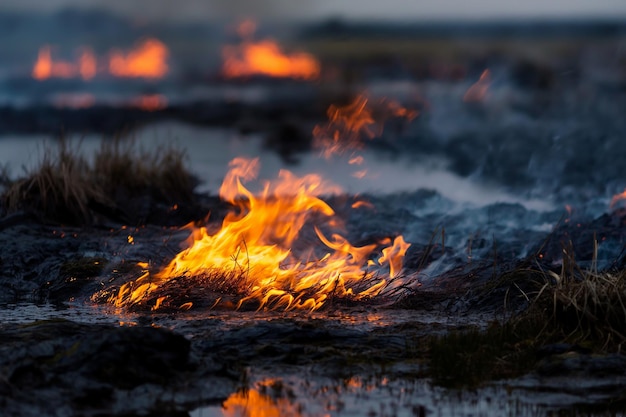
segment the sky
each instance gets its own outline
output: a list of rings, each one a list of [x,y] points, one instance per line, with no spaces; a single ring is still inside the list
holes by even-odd
[[[492,20],[518,18],[568,18],[603,17],[622,18],[626,20],[626,0],[483,0],[479,1],[459,0],[197,0],[0,0],[0,11],[17,10],[48,12],[53,12],[69,6],[85,8],[98,7],[128,16],[154,21],[165,20],[203,20],[228,19],[240,17],[255,17],[268,20],[277,18],[302,19],[316,19],[328,17],[341,17],[349,19],[452,20]]]

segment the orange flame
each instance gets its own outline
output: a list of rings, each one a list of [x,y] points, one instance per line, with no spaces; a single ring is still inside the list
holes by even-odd
[[[147,39],[134,50],[126,54],[116,50],[112,50],[109,65],[109,70],[112,75],[119,77],[129,77],[160,78],[167,74],[168,68],[166,61],[169,53],[167,47],[157,39]],[[53,61],[50,46],[44,45],[39,51],[37,59],[33,67],[32,74],[33,78],[40,80],[51,78],[81,78],[85,80],[92,80],[98,73],[98,61],[91,48],[83,48],[77,63],[65,61]]]
[[[327,112],[330,121],[324,125],[317,125],[313,131],[315,148],[321,149],[323,157],[327,159],[335,155],[363,149],[363,138],[372,139],[382,134],[384,121],[390,117],[398,117],[413,120],[419,115],[417,111],[405,108],[395,101],[383,99],[372,105],[369,98],[364,95],[358,95],[353,102],[345,106],[331,105]],[[378,123],[373,117],[375,109],[381,113]],[[363,160],[353,156],[352,161],[361,164]]]
[[[37,60],[33,68],[32,73],[33,78],[40,80],[44,80],[50,78],[72,78],[80,76],[86,81],[94,77],[96,71],[95,58],[92,51],[88,49],[84,50],[79,58],[79,63],[78,65],[65,61],[55,61],[52,59],[50,46],[46,45],[39,49]]]
[[[49,46],[43,46],[39,51],[37,60],[33,68],[32,75],[34,79],[41,80],[51,77],[52,71],[52,62],[50,48]]]
[[[243,40],[240,45],[224,47],[222,53],[224,61],[223,66],[223,74],[229,78],[247,77],[254,75],[263,75],[273,77],[301,79],[314,79],[318,77],[320,72],[319,62],[310,54],[302,52],[297,52],[290,54],[284,53],[278,43],[273,40],[268,39],[254,42],[252,38],[256,29],[256,23],[251,20],[246,20],[239,25],[237,31]]]
[[[109,70],[112,75],[119,77],[142,78],[160,78],[166,75],[169,69],[167,63],[169,52],[167,47],[157,39],[149,38],[140,43],[136,48],[125,54],[118,50],[112,51],[109,64]]]
[[[485,69],[482,73],[478,81],[475,83],[468,89],[463,98],[464,102],[479,102],[483,101],[486,96],[491,83],[491,74],[489,69]]]
[[[319,309],[331,295],[347,297],[356,300],[374,296],[380,293],[388,283],[387,278],[373,276],[367,272],[367,266],[390,266],[389,278],[394,278],[400,273],[402,260],[409,245],[399,235],[392,245],[382,249],[382,255],[376,263],[370,259],[379,244],[373,244],[361,247],[353,246],[337,232],[328,239],[321,229],[332,227],[335,212],[319,195],[340,191],[336,187],[324,183],[318,175],[312,174],[299,178],[283,169],[275,182],[266,182],[258,195],[253,194],[242,183],[257,176],[259,165],[257,159],[236,158],[230,163],[231,169],[224,180],[220,193],[221,198],[237,206],[239,211],[229,213],[216,233],[210,234],[206,227],[192,228],[188,248],[181,252],[163,269],[152,277],[148,272],[136,281],[123,285],[114,301],[117,306],[133,305],[144,301],[163,283],[178,277],[202,277],[208,281],[231,279],[238,286],[241,297],[238,306],[249,301],[256,301],[260,308],[308,309],[313,310]],[[315,256],[312,250],[304,254],[296,254],[294,247],[304,227],[314,221],[313,230],[326,249],[321,256]]]
[[[95,56],[92,50],[88,48],[85,48],[82,53],[79,59],[79,72],[81,76],[84,80],[89,80],[95,77],[97,70],[97,65]]]
[[[626,189],[621,193],[617,194],[613,196],[610,203],[610,207],[611,209],[615,207],[620,201],[626,199]]]

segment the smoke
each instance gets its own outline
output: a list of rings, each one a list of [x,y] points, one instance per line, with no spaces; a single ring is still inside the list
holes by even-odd
[[[13,10],[45,12],[54,12],[65,8],[100,9],[110,11],[135,18],[152,21],[179,20],[204,20],[208,21],[223,20],[230,21],[245,17],[251,17],[263,20],[279,20],[297,18],[306,18],[315,9],[314,2],[310,2],[287,0],[187,0],[183,1],[175,0],[92,0],[88,2],[77,0],[3,0],[0,10]]]

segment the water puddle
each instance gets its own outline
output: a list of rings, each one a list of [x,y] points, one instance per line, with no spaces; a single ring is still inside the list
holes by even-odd
[[[240,390],[233,394],[220,405],[214,405],[197,408],[189,413],[189,417],[256,417],[279,416],[310,417],[349,416],[387,417],[432,416],[486,417],[523,416],[616,416],[625,414],[613,411],[598,411],[573,405],[585,399],[555,393],[543,394],[514,388],[504,383],[471,391],[450,390],[434,386],[427,379],[392,379],[382,376],[368,378],[354,377],[333,380],[321,378],[307,379],[295,376],[281,378],[265,377],[251,384],[250,388]]]

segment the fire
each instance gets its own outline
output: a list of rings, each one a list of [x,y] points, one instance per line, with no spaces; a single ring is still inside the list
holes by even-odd
[[[482,73],[478,81],[475,83],[468,89],[463,98],[464,102],[479,102],[483,101],[486,96],[491,83],[491,73],[489,69],[485,69]]]
[[[78,65],[67,61],[53,61],[50,46],[46,45],[39,49],[37,60],[33,68],[32,73],[33,78],[40,80],[44,80],[50,78],[74,78],[79,76],[85,80],[88,80],[94,77],[96,72],[96,62],[93,52],[89,49],[85,49],[80,56]]]
[[[402,260],[409,246],[401,236],[381,242],[359,247],[352,246],[343,236],[335,232],[328,237],[322,230],[333,230],[336,223],[335,212],[319,195],[340,191],[337,187],[327,184],[316,174],[298,177],[286,170],[281,170],[276,181],[264,183],[261,192],[254,194],[242,184],[256,177],[259,167],[258,159],[235,158],[230,164],[231,168],[220,189],[220,197],[238,208],[227,215],[218,231],[212,234],[204,227],[192,227],[187,249],[183,250],[163,269],[153,276],[147,272],[143,277],[122,287],[114,301],[117,306],[133,305],[144,301],[165,282],[180,277],[201,277],[209,282],[213,280],[230,280],[236,287],[241,296],[238,306],[250,301],[256,302],[260,308],[306,309],[311,310],[319,309],[331,295],[357,300],[372,297],[380,293],[401,271]],[[315,253],[315,247],[303,252],[295,250],[300,234],[305,228],[317,236],[318,246],[324,248],[323,253]],[[385,244],[378,261],[372,260],[375,250]],[[374,276],[373,272],[380,272],[383,267],[389,267],[389,273]]]
[[[125,54],[121,51],[117,50],[112,51],[109,64],[109,70],[112,75],[119,77],[146,78],[160,78],[166,75],[168,71],[167,59],[169,54],[168,48],[163,43],[156,39],[150,38],[140,43],[136,48]]]
[[[301,79],[314,79],[318,77],[320,72],[319,62],[310,54],[302,52],[297,52],[290,54],[284,53],[278,43],[270,39],[255,41],[251,40],[257,27],[254,21],[246,20],[239,25],[237,31],[243,40],[240,45],[223,47],[223,74],[227,77],[231,78],[246,77],[254,75],[263,75],[273,77]]]
[[[617,194],[613,196],[610,203],[610,207],[611,209],[615,207],[620,201],[626,199],[626,189],[621,193]]]
[[[89,80],[95,77],[97,70],[97,64],[95,56],[92,50],[88,48],[85,48],[79,59],[79,72],[81,76],[84,80]]]
[[[117,50],[112,50],[108,67],[110,74],[117,77],[161,78],[168,73],[167,59],[169,52],[166,46],[156,39],[147,39],[127,54]],[[51,78],[81,78],[86,81],[93,79],[99,72],[98,59],[91,48],[83,48],[76,62],[53,60],[50,46],[46,45],[40,49],[32,71],[32,77],[38,80],[43,80]]]
[[[417,111],[405,108],[393,100],[381,99],[371,104],[372,100],[362,93],[356,97],[352,103],[344,106],[331,105],[327,112],[330,121],[324,125],[317,125],[313,131],[315,148],[321,149],[323,158],[328,159],[334,155],[361,150],[364,145],[363,138],[371,140],[382,134],[384,122],[389,118],[395,117],[413,120],[419,115]],[[350,163],[359,165],[363,163],[363,158],[359,156],[352,156]],[[379,113],[377,119],[373,118],[375,112]]]

